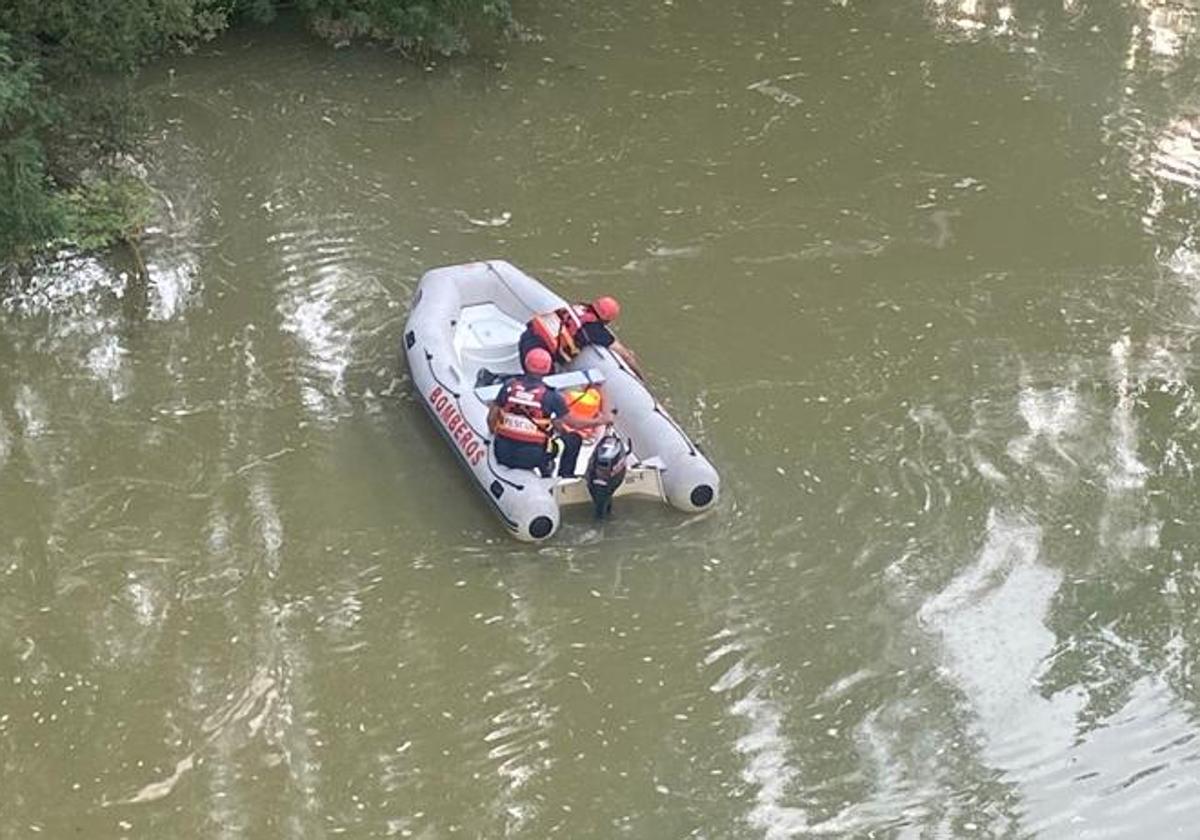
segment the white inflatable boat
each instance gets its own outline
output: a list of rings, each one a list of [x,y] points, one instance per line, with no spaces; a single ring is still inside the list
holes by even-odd
[[[565,307],[567,302],[509,263],[497,260],[436,268],[423,275],[415,294],[403,336],[403,351],[421,401],[458,458],[511,533],[520,540],[535,541],[551,537],[560,523],[560,506],[594,502],[599,513],[608,475],[597,463],[616,454],[607,450],[613,437],[585,441],[578,463],[589,468],[584,478],[543,477],[536,471],[506,467],[495,460],[486,421],[489,405],[500,387],[496,384],[476,384],[497,375],[520,374],[517,343],[526,322],[536,314]],[[623,479],[612,496],[640,495],[658,498],[683,511],[694,512],[709,508],[717,498],[720,480],[712,464],[616,354],[605,348],[586,346],[567,370],[546,378],[555,387],[599,386],[605,407],[614,411],[614,431],[628,453]]]

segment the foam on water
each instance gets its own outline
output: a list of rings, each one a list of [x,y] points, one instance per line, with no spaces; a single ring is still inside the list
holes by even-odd
[[[196,269],[194,265],[186,263],[180,265],[148,263],[147,268],[149,279],[149,301],[148,316],[151,320],[162,321],[174,319],[183,312],[192,296]]]
[[[142,281],[95,258],[63,252],[33,270],[31,276],[13,286],[0,301],[0,310],[20,319],[44,318],[49,328],[31,341],[33,348],[55,359],[76,358],[81,369],[106,387],[113,402],[126,398],[132,386],[132,372],[127,369],[128,350],[122,337],[127,328],[128,297],[140,288]],[[149,237],[146,251],[162,261],[148,265],[146,318],[162,321],[175,319],[183,312],[189,298],[195,258],[188,254],[161,250],[156,236]]]
[[[318,419],[329,420],[347,411],[346,374],[355,357],[354,343],[368,326],[364,321],[366,314],[388,311],[377,306],[382,287],[362,270],[355,267],[364,257],[352,220],[344,216],[321,220],[320,228],[281,232],[272,238],[283,266],[283,279],[277,289],[277,310],[281,318],[280,329],[293,337],[302,352],[298,385],[303,403]]]
[[[1028,428],[1027,433],[1012,439],[1007,445],[1007,455],[1019,464],[1033,466],[1043,477],[1056,486],[1063,487],[1079,463],[1068,449],[1072,438],[1083,421],[1084,415],[1076,385],[1046,387],[1022,386],[1017,399],[1019,413]]]
[[[326,285],[326,291],[317,290],[318,297],[308,299],[290,298],[280,304],[283,320],[280,329],[297,337],[306,352],[309,368],[317,374],[316,380],[301,383],[303,402],[316,415],[328,415],[344,392],[344,375],[349,362],[349,335],[339,327],[333,317],[334,305],[330,298],[323,296],[329,291]]]
[[[1186,289],[1190,291],[1193,305],[1193,315],[1200,318],[1200,256],[1193,247],[1187,244],[1182,244],[1173,251],[1166,262],[1166,266]]]
[[[1111,350],[1113,386],[1117,395],[1111,419],[1113,450],[1113,458],[1109,479],[1109,486],[1112,491],[1134,490],[1143,487],[1149,470],[1138,457],[1136,421],[1133,414],[1137,391],[1137,385],[1131,378],[1129,366],[1130,340],[1127,335],[1112,344]]]
[[[62,253],[53,260],[38,268],[28,279],[8,290],[0,305],[7,312],[23,316],[42,315],[57,315],[63,317],[63,321],[56,325],[55,332],[61,335],[70,334],[84,327],[86,321],[98,315],[108,300],[123,298],[130,284],[130,278],[126,272],[114,272],[95,258]]]
[[[281,550],[284,544],[283,526],[268,475],[262,469],[254,470],[250,480],[249,497],[249,505],[253,513],[257,536],[268,576],[274,577],[279,574],[280,568]]]
[[[86,366],[96,378],[109,384],[111,399],[115,402],[125,396],[128,390],[128,385],[121,376],[123,361],[128,352],[122,347],[118,336],[110,333],[102,337],[97,344],[86,355]]]
[[[14,406],[17,415],[22,425],[23,436],[27,439],[35,439],[41,437],[49,427],[49,418],[48,409],[42,397],[28,384],[23,384],[18,387]]]
[[[2,472],[8,460],[12,447],[12,434],[5,420],[4,412],[0,410],[0,472]]]
[[[0,308],[16,319],[45,319],[47,327],[44,332],[29,339],[33,349],[57,359],[75,357],[84,371],[108,386],[111,399],[115,401],[125,396],[128,390],[128,377],[124,370],[124,353],[119,335],[122,324],[119,304],[125,296],[131,281],[125,272],[116,272],[94,259],[64,254],[42,267],[24,282],[14,287],[0,302]]]

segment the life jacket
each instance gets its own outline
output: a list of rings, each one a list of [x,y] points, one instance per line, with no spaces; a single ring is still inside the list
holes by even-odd
[[[495,434],[511,440],[545,446],[550,438],[551,419],[543,408],[542,401],[549,388],[539,382],[533,386],[523,379],[513,379],[508,382],[506,396],[503,402],[497,404],[501,411]]]
[[[552,311],[537,314],[529,323],[530,328],[552,354],[564,362],[569,362],[577,356],[580,351],[577,336],[585,324],[601,321],[590,305],[576,304]]]

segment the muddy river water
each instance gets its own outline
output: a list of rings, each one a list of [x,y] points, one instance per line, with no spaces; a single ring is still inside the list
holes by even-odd
[[[1200,812],[1196,670],[1200,587],[1200,407],[1195,394],[1200,313],[1200,96],[1193,1],[622,2],[519,4],[527,38],[454,61],[412,65],[381,49],[331,49],[285,27],[243,30],[142,76],[154,127],[149,164],[164,213],[144,243],[149,283],[92,259],[70,259],[0,301],[0,838],[723,838],[1194,837]],[[600,526],[581,511],[545,546],[512,543],[456,464],[414,397],[397,348],[412,288],[428,266],[503,256],[572,298],[613,293],[624,305],[618,332],[648,367],[652,386],[722,470],[718,509],[697,519],[631,501]]]

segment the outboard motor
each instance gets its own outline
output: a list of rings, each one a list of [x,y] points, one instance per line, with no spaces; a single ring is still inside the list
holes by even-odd
[[[589,461],[585,476],[588,491],[593,501],[596,518],[605,518],[611,511],[613,495],[623,482],[626,472],[626,463],[629,452],[623,440],[612,431],[607,431],[596,444]]]

